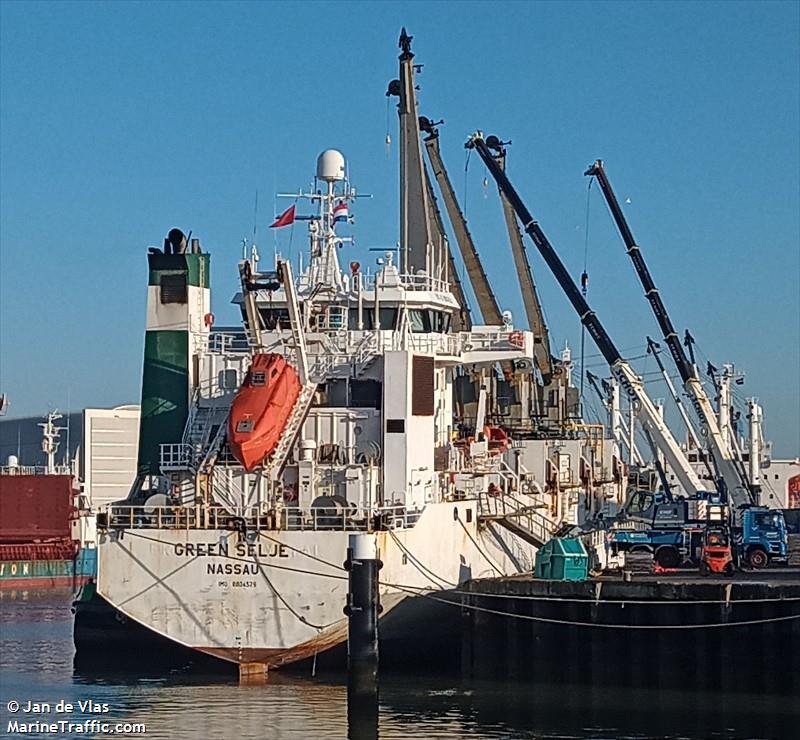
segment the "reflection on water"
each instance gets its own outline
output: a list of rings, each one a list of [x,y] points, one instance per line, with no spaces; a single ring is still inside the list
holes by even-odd
[[[313,738],[346,738],[348,730],[346,678],[342,675],[316,676],[274,672],[264,686],[240,686],[230,678],[179,672],[150,677],[104,671],[95,674],[74,672],[71,632],[70,593],[0,597],[0,737],[7,731],[9,715],[6,709],[8,700],[71,701],[90,699],[110,704],[110,716],[125,721],[147,723],[147,738]],[[382,676],[378,722],[380,738],[482,738],[800,738],[800,715],[792,697],[711,695],[698,692],[673,692],[572,686],[470,681],[456,677],[393,676]],[[90,716],[77,711],[71,717]]]

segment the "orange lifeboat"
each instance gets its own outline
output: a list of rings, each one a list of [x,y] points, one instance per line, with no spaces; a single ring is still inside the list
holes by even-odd
[[[277,448],[277,446],[301,390],[301,384],[297,374],[280,354],[255,354],[252,364],[232,404],[228,424],[228,441],[231,452],[249,473]]]

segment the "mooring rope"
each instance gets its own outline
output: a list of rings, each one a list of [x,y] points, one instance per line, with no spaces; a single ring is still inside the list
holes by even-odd
[[[449,581],[438,575],[428,568],[417,559],[410,550],[406,548],[393,531],[390,528],[389,533],[392,538],[398,546],[411,560],[415,568],[424,576],[426,571],[434,578],[427,578],[439,588],[442,586],[435,583],[434,579],[448,587],[453,587],[459,585]]]
[[[795,614],[768,618],[697,624],[650,625],[600,623],[558,619],[503,611],[466,603],[462,600],[454,601],[434,595],[429,588],[379,580],[380,585],[420,597],[465,609],[529,621],[587,628],[659,630],[717,628],[756,625],[789,621],[800,618],[800,614]],[[624,599],[600,599],[528,595],[496,594],[481,593],[459,589],[437,589],[437,591],[460,596],[537,601],[549,601],[590,604],[597,606],[604,604],[671,605],[733,605],[800,601],[800,597],[775,597],[729,601],[721,600],[684,600],[664,601]],[[348,580],[348,575],[333,574],[256,561],[259,566],[281,570],[342,580]],[[268,539],[331,567],[344,569],[321,558],[313,556],[276,539],[263,535]],[[302,622],[317,629],[326,629],[342,620],[325,625],[314,625],[293,610],[284,602],[291,613]],[[132,536],[167,546],[171,544],[130,530],[125,531]],[[231,555],[219,554],[222,558],[250,564],[252,560]],[[282,602],[282,597],[275,589],[268,577],[262,572],[271,589]]]
[[[457,520],[468,537],[478,551],[495,571],[500,574],[501,577],[506,577],[507,574],[495,564],[481,548],[471,534],[462,521],[460,517]]]

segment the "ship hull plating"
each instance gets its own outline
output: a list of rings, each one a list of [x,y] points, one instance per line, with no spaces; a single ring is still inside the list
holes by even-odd
[[[97,593],[127,618],[180,645],[235,663],[259,662],[271,668],[312,657],[346,641],[347,622],[343,612],[347,593],[347,575],[343,567],[348,541],[348,531],[268,531],[244,533],[218,529],[154,529],[110,532],[101,535]],[[410,598],[436,601],[445,592],[472,578],[517,572],[530,567],[533,552],[491,526],[478,531],[475,502],[463,501],[428,505],[413,528],[376,532],[383,567],[379,578],[384,621],[397,606]]]

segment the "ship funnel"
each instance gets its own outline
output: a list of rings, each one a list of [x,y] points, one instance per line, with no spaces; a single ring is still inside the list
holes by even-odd
[[[323,152],[319,155],[317,162],[317,178],[329,182],[341,181],[345,179],[345,158],[338,150],[331,149]]]

